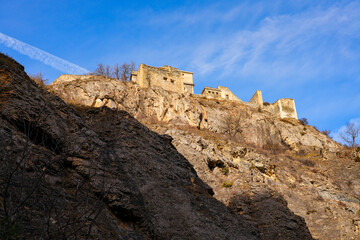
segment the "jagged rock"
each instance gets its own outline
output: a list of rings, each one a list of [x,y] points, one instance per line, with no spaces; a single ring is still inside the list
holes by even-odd
[[[140,88],[137,84],[100,77],[89,76],[86,80],[82,76],[74,77],[65,81],[58,80],[51,84],[51,88],[62,98],[67,102],[90,106],[94,106],[98,107],[106,105],[103,99],[111,99],[111,107],[115,106],[119,109],[128,111],[131,114],[138,118],[144,117],[154,118],[158,121],[167,122],[175,122],[192,126],[210,130],[217,133],[223,133],[224,116],[237,112],[246,112],[249,117],[244,120],[242,134],[246,142],[260,146],[273,145],[281,145],[285,142],[292,150],[297,151],[301,148],[308,147],[325,148],[333,152],[338,151],[339,145],[328,137],[309,126],[304,126],[295,119],[280,119],[267,112],[263,111],[259,112],[257,108],[252,107],[240,102],[223,100],[209,99],[196,95],[188,93],[178,93],[166,91],[159,87],[144,89]]]
[[[252,223],[212,197],[213,190],[200,179],[191,165],[170,143],[171,139],[152,132],[124,111],[112,110],[106,107],[96,108],[81,108],[75,109],[37,85],[24,73],[23,67],[4,55],[0,55],[0,188],[0,220],[1,237],[27,239],[103,239],[260,239],[259,233]],[[79,94],[86,94],[79,89]],[[106,96],[100,92],[99,97]]]
[[[303,126],[293,119],[279,119],[264,111],[260,112],[240,103],[200,98],[189,94],[170,93],[160,88],[140,89],[137,85],[99,77],[84,78],[54,83],[50,91],[64,98],[72,107],[30,81],[19,65],[3,56],[0,65],[0,167],[2,181],[6,180],[8,166],[14,166],[21,161],[23,155],[28,156],[14,178],[11,189],[14,205],[21,203],[21,194],[29,192],[38,180],[39,186],[25,203],[18,214],[24,224],[23,238],[37,238],[42,235],[48,238],[63,238],[64,228],[71,237],[85,238],[89,233],[92,238],[127,239],[313,239],[357,239],[359,235],[359,224],[360,166],[352,160],[338,157],[334,152],[342,151],[340,146],[310,126]],[[248,112],[240,140],[222,133],[223,119],[229,109]],[[126,110],[139,119],[148,121],[146,125],[160,134],[153,132],[122,110]],[[198,130],[204,109],[207,116],[207,127]],[[3,203],[0,207],[0,217],[4,219],[5,212]],[[0,202],[9,195],[1,193]],[[100,213],[95,219],[94,208]],[[74,234],[70,228],[79,230]]]
[[[328,154],[325,160],[322,151],[305,152],[304,155],[291,154],[287,156],[283,153],[268,156],[271,151],[263,152],[246,146],[240,147],[237,142],[227,142],[220,136],[214,140],[212,136],[201,131],[202,141],[207,141],[209,146],[214,146],[214,151],[209,154],[208,149],[198,150],[191,148],[191,144],[200,140],[188,136],[186,144],[178,140],[186,135],[186,131],[173,129],[167,131],[174,139],[174,145],[193,165],[200,177],[213,188],[215,198],[223,202],[248,219],[252,220],[257,227],[263,239],[306,239],[302,232],[293,232],[293,228],[300,229],[305,228],[303,217],[313,237],[317,239],[357,239],[359,235],[358,219],[360,206],[359,202],[360,186],[359,176],[360,172],[360,165],[349,159],[340,159],[334,154]],[[231,188],[224,188],[222,183],[232,183]],[[224,174],[226,168],[229,168],[228,174]]]

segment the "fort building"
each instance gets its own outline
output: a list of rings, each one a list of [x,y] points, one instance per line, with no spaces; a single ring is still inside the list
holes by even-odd
[[[207,97],[207,98],[222,99],[233,100],[237,101],[241,101],[238,97],[227,88],[226,87],[218,86],[217,88],[205,87],[201,93],[201,95]]]
[[[261,108],[262,109],[275,115],[280,118],[293,118],[298,119],[294,99],[287,98],[283,98],[279,99],[273,103],[271,104],[272,103],[263,102],[262,93],[260,90],[257,90],[248,103]]]
[[[286,98],[282,98],[271,104],[267,103],[263,104],[263,109],[276,115],[280,118],[293,118],[298,119],[297,114],[295,103],[294,99]]]
[[[130,81],[138,84],[142,88],[150,88],[155,86],[160,87],[166,90],[181,93],[188,92],[194,94],[193,72],[184,71],[167,65],[163,67],[154,67],[143,64],[140,64],[138,71],[132,71]],[[281,118],[297,118],[297,114],[294,99],[282,98],[271,104],[263,102],[262,92],[258,89],[249,101],[250,102],[244,102],[226,87],[219,86],[216,88],[206,87],[202,90],[201,95],[207,98],[237,101],[247,104],[254,107],[258,107],[275,115]]]
[[[140,64],[138,71],[133,71],[131,74],[130,81],[137,83],[142,88],[150,88],[156,86],[161,87],[166,90],[181,93],[187,92],[194,93],[193,74],[192,72],[184,71],[178,69],[170,66],[165,65],[164,67],[154,67],[143,64]]]
[[[138,84],[142,88],[160,87],[166,90],[181,93],[188,92],[194,94],[193,72],[184,71],[167,65],[163,67],[154,67],[143,64],[140,64],[138,71],[133,71],[131,74],[130,81]],[[272,103],[264,103],[261,90],[257,90],[249,101],[250,102],[244,102],[226,87],[218,86],[217,88],[205,87],[202,91],[200,96],[212,99],[219,99],[237,101],[252,107],[260,108],[280,118],[298,118],[294,100],[289,98],[282,98]],[[68,82],[76,80],[91,80],[100,76],[86,75],[70,75],[64,74],[54,81],[53,84],[64,82]]]

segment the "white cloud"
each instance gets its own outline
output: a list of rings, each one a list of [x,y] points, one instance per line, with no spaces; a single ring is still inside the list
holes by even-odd
[[[206,39],[206,44],[202,45],[196,49],[193,55],[192,64],[196,66],[202,74],[208,74],[219,69],[224,69],[230,74],[234,72],[246,75],[259,75],[283,78],[298,74],[302,76],[323,74],[329,71],[335,71],[328,67],[335,66],[339,58],[351,61],[360,61],[360,53],[354,50],[352,41],[358,41],[360,37],[360,2],[353,2],[344,6],[334,5],[325,9],[317,8],[310,9],[298,14],[265,18],[254,30],[239,30],[222,37],[216,36],[212,40]]]
[[[31,58],[39,61],[54,68],[69,74],[84,74],[89,72],[88,70],[77,65],[55,56],[49,53],[18,40],[1,33],[0,34],[0,44],[3,44],[10,48],[14,49],[20,53],[28,56]]]

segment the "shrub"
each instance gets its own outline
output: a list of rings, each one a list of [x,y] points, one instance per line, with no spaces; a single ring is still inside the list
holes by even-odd
[[[246,119],[249,118],[249,114],[245,111],[241,111],[234,114],[233,113],[229,113],[223,117],[222,122],[222,131],[227,134],[232,138],[236,138],[234,137],[238,134],[242,135],[242,130],[244,126],[245,122]]]
[[[309,215],[309,214],[317,212],[317,210],[315,209],[314,209],[307,211],[307,213],[305,214]]]
[[[48,80],[43,77],[45,76],[41,73],[35,73],[37,74],[33,74],[29,75],[30,79],[31,79],[37,83],[38,85],[43,86],[47,84]]]
[[[307,118],[303,118],[299,119],[299,120],[302,125],[308,125],[308,122]]]
[[[332,130],[323,130],[322,133],[327,136],[330,137],[331,131]]]
[[[222,185],[222,187],[227,188],[231,188],[233,186],[233,182],[232,181],[230,182],[224,182]]]
[[[222,169],[221,167],[221,171],[226,177],[229,173],[229,167],[223,167]]]

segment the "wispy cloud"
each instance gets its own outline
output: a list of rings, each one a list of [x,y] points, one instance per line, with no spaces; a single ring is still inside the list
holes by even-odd
[[[4,34],[0,32],[0,44],[4,44],[4,45],[17,51],[20,53],[25,55],[31,58],[39,61],[54,68],[66,73],[75,74],[84,74],[89,72],[88,70],[51,54],[47,52],[25,43]]]
[[[177,27],[192,28],[196,25],[203,27],[221,23],[226,24],[240,17],[240,18],[245,19],[244,24],[249,24],[253,19],[258,17],[264,10],[264,5],[262,4],[250,1],[245,1],[234,6],[233,4],[225,4],[218,2],[199,6],[189,7],[190,6],[175,8],[177,9],[163,11],[147,9],[146,13],[147,19],[144,24],[156,26],[172,26],[176,25]],[[143,11],[137,14],[145,14]]]
[[[337,62],[339,58],[346,61],[360,61],[359,47],[352,42],[360,40],[360,2],[352,2],[345,5],[335,5],[325,8],[312,8],[297,14],[264,18],[259,25],[251,30],[240,30],[220,37],[216,37],[197,48],[193,55],[192,64],[197,66],[201,74],[208,74],[219,69],[224,69],[229,73],[235,72],[246,75],[252,74],[282,78],[296,75],[305,76],[310,73],[313,75],[322,74],[338,70]],[[332,71],[331,66],[336,66]]]

